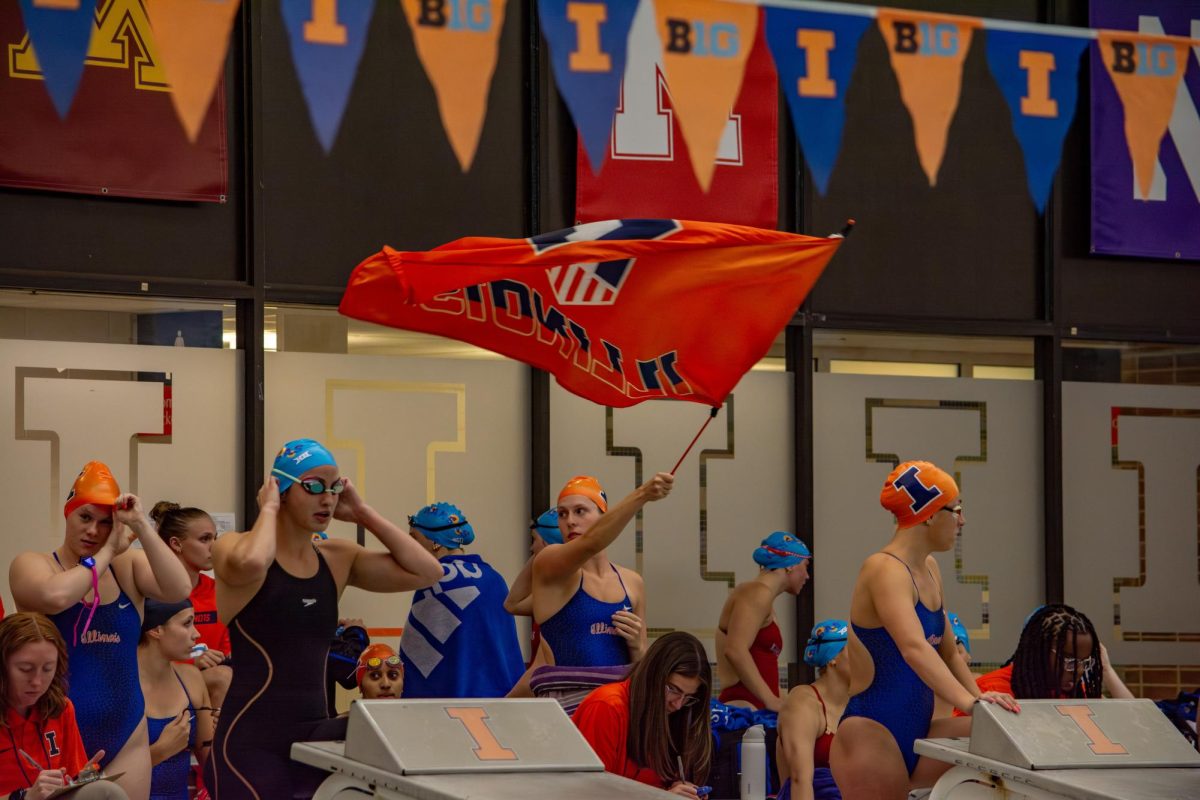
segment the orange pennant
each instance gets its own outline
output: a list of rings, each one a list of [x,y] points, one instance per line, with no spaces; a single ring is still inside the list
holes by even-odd
[[[1125,133],[1140,199],[1148,199],[1159,149],[1175,107],[1178,85],[1187,67],[1189,50],[1192,40],[1175,37],[1143,35],[1126,31],[1098,31],[1098,37],[1102,61],[1113,82],[1124,108]]]
[[[146,0],[146,9],[163,64],[164,71],[171,88],[171,100],[190,141],[196,141],[222,72],[232,27],[239,5],[239,0]]]
[[[488,96],[497,61],[499,36],[505,18],[506,0],[400,0],[413,34],[417,53],[435,91],[443,124],[462,171],[468,171],[475,156],[487,108]]]
[[[656,25],[662,46],[663,65],[672,104],[688,149],[693,169],[702,189],[707,192],[711,184],[721,139],[734,104],[740,92],[748,56],[755,42],[759,11],[755,5],[716,2],[718,0],[655,0]]]
[[[945,151],[949,125],[957,108],[961,91],[962,66],[970,46],[973,30],[982,23],[976,18],[946,16],[882,8],[877,11],[878,24],[887,46],[892,66],[898,82],[902,99],[912,118],[918,156],[931,186],[935,185]]]

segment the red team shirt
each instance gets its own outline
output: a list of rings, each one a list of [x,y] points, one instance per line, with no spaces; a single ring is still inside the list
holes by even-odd
[[[651,769],[644,767],[629,759],[627,752],[627,744],[630,713],[629,680],[603,685],[590,693],[579,706],[572,720],[604,764],[605,770],[664,790],[668,785]]]
[[[200,641],[210,649],[220,650],[228,659],[230,655],[230,640],[227,627],[218,620],[215,593],[215,581],[206,575],[200,574],[198,583],[189,596],[195,615],[195,626],[200,635]]]
[[[64,768],[68,777],[74,777],[85,767],[87,758],[77,726],[73,704],[68,698],[63,712],[55,718],[43,721],[35,707],[27,719],[11,708],[7,713],[7,729],[0,732],[0,795],[30,787],[41,770]],[[38,763],[41,769],[36,769],[19,752],[22,750]]]

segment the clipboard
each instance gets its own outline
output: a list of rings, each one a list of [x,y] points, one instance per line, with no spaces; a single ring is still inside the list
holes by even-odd
[[[105,775],[97,779],[79,783],[72,783],[55,790],[47,796],[48,800],[68,795],[78,790],[87,785],[100,781],[114,781],[126,774],[123,772],[112,775]]]

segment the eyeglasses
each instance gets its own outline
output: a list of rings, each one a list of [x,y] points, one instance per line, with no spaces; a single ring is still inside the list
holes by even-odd
[[[681,706],[686,707],[694,705],[699,699],[697,696],[688,694],[671,683],[667,681],[666,686],[666,694],[668,701],[676,699],[682,698]]]
[[[399,655],[395,655],[383,658],[376,656],[368,658],[365,662],[366,669],[379,669],[385,665],[391,667],[397,667],[401,666],[401,659]]]
[[[311,495],[319,495],[327,492],[331,494],[337,495],[343,492],[346,486],[345,478],[339,478],[329,486],[324,480],[316,477],[302,479],[288,474],[278,469],[272,469],[273,473],[293,481],[307,493]]]
[[[1065,671],[1074,673],[1081,670],[1086,671],[1091,670],[1095,665],[1096,661],[1094,656],[1089,656],[1084,658],[1068,657],[1062,657],[1062,665]],[[1057,651],[1052,650],[1052,652],[1057,653]]]

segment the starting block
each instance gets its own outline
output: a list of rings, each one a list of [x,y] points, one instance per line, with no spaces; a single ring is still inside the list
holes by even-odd
[[[576,800],[608,800],[612,797],[661,798],[663,791],[605,772],[602,763],[556,701],[550,699],[490,700],[359,700],[351,705],[346,742],[312,742],[292,744],[292,759],[331,772],[313,800],[363,800],[364,796],[381,800],[456,800],[481,796],[496,800],[559,800],[566,795]]]
[[[992,704],[981,703],[973,710],[971,739],[917,740],[915,752],[955,765],[934,786],[929,800],[989,800],[994,797],[1027,800],[1179,800],[1200,797],[1200,757],[1150,700],[1022,700],[1020,714],[1014,714]]]

